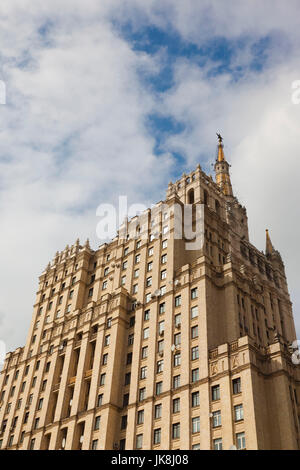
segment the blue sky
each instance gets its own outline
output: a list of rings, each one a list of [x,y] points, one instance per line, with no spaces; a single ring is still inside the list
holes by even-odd
[[[0,271],[0,338],[4,337],[10,350],[24,343],[31,316],[38,276],[56,252],[80,237],[83,242],[88,236],[94,248],[101,243],[96,234],[96,208],[101,203],[117,203],[118,196],[126,194],[130,203],[140,203],[148,206],[165,197],[166,185],[200,164],[207,173],[211,173],[216,150],[216,131],[224,136],[226,156],[230,162],[235,194],[248,210],[251,241],[260,249],[264,248],[265,227],[269,227],[274,245],[280,250],[285,261],[298,329],[300,334],[298,274],[298,249],[299,225],[295,201],[299,199],[297,175],[300,170],[300,160],[298,156],[300,106],[291,102],[291,84],[299,78],[299,0],[290,0],[288,7],[278,0],[244,2],[213,0],[197,2],[190,0],[149,0],[142,2],[135,0],[55,0],[39,5],[29,0],[2,0],[0,16],[0,77],[7,87],[7,104],[0,106],[0,200],[1,234],[0,255],[3,267]],[[16,283],[19,290],[18,300],[14,298]]]

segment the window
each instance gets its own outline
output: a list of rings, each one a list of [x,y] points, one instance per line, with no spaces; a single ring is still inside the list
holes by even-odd
[[[174,334],[174,342],[175,346],[179,346],[181,343],[181,333],[176,333],[178,334]]]
[[[137,422],[138,426],[139,424],[143,424],[144,422],[144,410],[139,410],[137,414]]]
[[[106,328],[111,328],[112,324],[112,318],[111,317],[107,319],[106,324]]]
[[[169,229],[169,227],[168,226],[164,226],[163,229],[163,231],[162,231],[164,235],[168,233]]]
[[[168,248],[167,247],[167,240],[163,240],[162,243],[162,249]]]
[[[105,385],[105,381],[106,375],[105,373],[102,373],[100,377],[100,386],[104,386]]]
[[[180,375],[176,375],[178,376],[174,376],[173,379],[173,388],[175,389],[179,387],[180,387]]]
[[[148,272],[152,270],[153,264],[154,263],[150,262],[147,264],[147,270]]]
[[[127,415],[123,415],[121,418],[121,430],[126,429],[127,425]]]
[[[163,383],[162,381],[158,382],[156,384],[156,395],[160,395],[162,393],[162,389]]]
[[[35,387],[37,379],[36,375],[34,378],[33,376],[32,387]]]
[[[172,426],[172,438],[175,439],[179,439],[180,437],[180,423],[174,423]]]
[[[137,254],[135,257],[135,263],[139,263],[140,261],[140,254]]]
[[[241,404],[234,406],[234,410],[235,422],[240,421],[244,419],[243,406],[244,405]]]
[[[101,416],[97,416],[95,419],[94,428],[94,430],[99,430],[100,428],[100,426]]]
[[[246,449],[245,434],[246,433],[242,432],[236,434],[236,445],[238,450],[241,450]]]
[[[139,276],[139,269],[135,269],[134,272],[134,278],[138,278]]]
[[[145,399],[146,393],[146,388],[144,387],[140,389],[139,392],[139,401],[143,401]]]
[[[125,374],[125,385],[129,385],[131,381],[131,373],[129,372]]]
[[[166,278],[167,276],[167,270],[162,270],[161,273],[161,278],[162,280]]]
[[[199,380],[199,368],[196,368],[192,370],[192,381],[193,383]]]
[[[158,352],[160,353],[164,351],[164,340],[160,340],[159,342],[158,340]]]
[[[128,394],[124,394],[123,399],[123,407],[126,407],[128,405],[129,401],[129,394],[127,393]]]
[[[145,379],[147,376],[147,368],[148,367],[145,366],[141,367],[140,372],[140,379]]]
[[[176,353],[174,356],[174,367],[180,366],[181,362],[181,355],[180,353]]]
[[[221,426],[221,412],[222,411],[218,410],[214,412],[213,413],[212,420],[212,424],[213,428],[220,426]]]
[[[135,323],[135,316],[131,316],[133,317],[130,317],[129,324],[130,328],[134,327]]]
[[[97,450],[98,445],[98,441],[99,440],[95,439],[93,440],[92,441],[92,450]]]
[[[34,422],[34,429],[37,429],[39,425],[40,418],[36,418]]]
[[[149,328],[147,327],[148,328],[144,328],[143,333],[143,339],[148,339],[149,337]]]
[[[34,450],[35,443],[35,439],[33,439],[35,438],[31,439],[30,444],[30,448],[29,446],[30,450]]]
[[[191,338],[194,339],[198,337],[198,325],[197,325],[191,328]]]
[[[166,286],[162,286],[160,289],[160,295],[162,296],[166,294]]]
[[[158,327],[159,325],[158,331],[159,329],[159,334],[162,334],[164,331],[164,321],[160,321]]]
[[[74,294],[74,290],[71,290],[69,294],[69,298],[72,299]]]
[[[136,449],[142,449],[143,443],[143,434],[140,434],[136,436]]]
[[[192,290],[191,288],[191,299],[193,299],[197,298],[197,288],[193,288]]]
[[[213,442],[213,449],[216,450],[222,450],[222,438],[216,438],[218,439],[214,439]]]
[[[175,307],[177,307],[181,305],[181,296],[179,295],[180,296],[176,296],[175,299]]]
[[[38,405],[38,410],[41,410],[43,405],[43,398],[41,398],[40,400],[39,398]]]
[[[148,287],[152,286],[152,277],[148,277],[146,280],[146,286]]]
[[[180,411],[180,398],[177,398],[173,399],[173,413],[181,412]]]
[[[147,358],[148,354],[148,346],[146,346],[142,348],[142,359],[143,359]]]
[[[128,339],[128,345],[133,345],[134,341],[134,334],[132,333],[133,334],[129,334]]]
[[[198,306],[195,306],[191,308],[191,317],[192,319],[197,317],[198,315]]]
[[[177,316],[176,314],[174,318],[175,320],[175,327],[179,327],[181,324],[181,314],[177,314]]]
[[[157,360],[157,373],[159,373],[163,372],[164,361],[163,360],[159,360],[158,362]]]
[[[141,240],[138,240],[136,243],[136,249],[139,249],[141,246]],[[140,227],[137,227],[137,233],[140,233]]]
[[[24,416],[24,423],[25,425],[28,421],[29,416],[29,412],[26,412]]]
[[[192,432],[193,434],[196,433],[200,432],[200,417],[195,417],[193,418],[192,419]]]
[[[47,383],[47,380],[44,380],[42,383],[42,391],[45,391]]]
[[[237,379],[233,379],[232,382],[233,390],[233,394],[237,394],[241,392],[241,378],[235,378]]]
[[[126,261],[125,260],[122,264],[122,268],[123,270],[127,269],[128,262]]]
[[[151,301],[151,293],[147,293],[149,294],[146,294],[145,298],[145,302],[148,303]]]
[[[160,444],[161,440],[161,429],[159,428],[160,429],[155,429],[154,432],[154,444]]]
[[[45,370],[46,373],[49,372],[50,368],[50,364],[52,363],[48,362],[47,362]]]
[[[200,450],[200,444],[199,443],[197,444],[192,445],[192,450]]]
[[[154,251],[153,247],[150,247],[148,250],[148,256],[152,256]]]
[[[107,289],[108,283],[107,281],[104,281],[102,285],[102,290],[103,290]],[[90,296],[90,292],[89,294],[89,297],[92,296],[92,293]],[[93,291],[93,289],[90,289],[90,291]]]
[[[108,361],[108,354],[107,353],[103,355],[102,362],[103,365],[106,365]]]
[[[162,404],[159,404],[155,405],[154,415],[155,419],[157,419],[161,418],[162,414]]]
[[[194,360],[199,359],[199,350],[198,346],[194,346],[196,347],[192,347],[191,350],[191,360]]]
[[[35,369],[36,371],[39,370],[40,363],[39,359],[36,364],[36,368]]]
[[[146,310],[145,309],[144,316],[144,321],[148,321],[150,317],[150,309]]]
[[[126,282],[126,276],[122,276],[121,279],[121,285],[124,286]]]
[[[29,367],[31,366],[27,365],[25,369],[25,371],[24,375],[27,376],[29,371]]]
[[[196,407],[200,405],[200,395],[198,390],[197,392],[193,392],[192,395],[192,407]]]
[[[103,394],[99,394],[97,398],[97,407],[98,407],[102,406],[103,398]]]
[[[104,342],[104,346],[108,346],[110,343],[110,335],[106,335],[105,338]]]
[[[104,276],[107,276],[109,272],[109,267],[106,267],[104,270]]]
[[[164,302],[160,304],[159,307],[159,314],[163,314],[165,311],[165,302]]]
[[[132,363],[132,352],[131,352],[127,354],[126,364],[128,365]]]
[[[216,385],[211,387],[212,395],[212,400],[215,401],[220,399],[220,386],[218,385]]]
[[[127,256],[129,251],[129,249],[127,246],[124,250],[124,256]]]

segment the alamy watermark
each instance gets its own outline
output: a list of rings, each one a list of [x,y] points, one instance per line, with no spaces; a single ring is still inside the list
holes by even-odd
[[[111,204],[103,204],[99,205],[96,211],[96,215],[101,218],[97,225],[96,232],[99,239],[106,240],[115,236],[118,229],[118,238],[124,240],[135,239],[137,238],[154,240],[161,236],[166,239],[169,238],[172,230],[174,239],[181,240],[185,240],[185,250],[199,250],[203,248],[204,242],[204,204],[183,204],[175,203],[169,204],[163,203],[153,206],[150,210],[141,204],[132,204],[128,209],[127,196],[119,196],[119,203],[117,208]]]
[[[292,90],[294,90],[292,94],[291,100],[293,104],[300,104],[300,80],[294,80],[296,81],[292,82],[292,87],[291,85]]]

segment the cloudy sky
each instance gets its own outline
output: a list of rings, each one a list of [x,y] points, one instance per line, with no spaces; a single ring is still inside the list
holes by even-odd
[[[0,79],[6,84],[6,105],[0,104],[0,339],[5,340],[8,351],[24,344],[31,317],[38,277],[54,254],[80,237],[83,242],[88,236],[94,249],[102,242],[96,236],[96,208],[101,203],[116,203],[118,195],[127,195],[130,203],[142,203],[148,206],[164,197],[167,184],[199,164],[209,174],[216,150],[216,130],[224,135],[226,156],[230,162],[235,194],[248,210],[251,241],[260,249],[264,249],[265,228],[269,227],[274,246],[281,252],[285,262],[298,330],[300,338],[300,297],[298,283],[299,247],[299,182],[300,166],[299,143],[300,105],[292,102],[292,83],[300,79],[300,0],[253,0],[249,1],[227,0],[54,0],[46,3],[34,0],[2,0],[0,8]]]

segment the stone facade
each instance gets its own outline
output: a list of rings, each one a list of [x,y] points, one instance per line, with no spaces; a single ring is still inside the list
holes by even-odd
[[[274,250],[268,234],[266,253],[259,252],[249,241],[246,210],[231,193],[229,170],[220,142],[218,159],[215,167],[217,184],[198,167],[194,171],[168,187],[166,200],[158,203],[154,209],[125,223],[111,242],[93,250],[87,241],[82,247],[79,242],[57,254],[41,275],[30,329],[25,347],[8,353],[0,377],[0,444],[2,449],[194,449],[240,448],[255,449],[299,449],[300,380],[299,366],[292,363],[290,346],[296,337],[291,305],[283,263],[279,253]],[[186,238],[179,239],[174,236],[174,203],[178,206],[203,204],[205,242],[201,249],[188,250]]]

